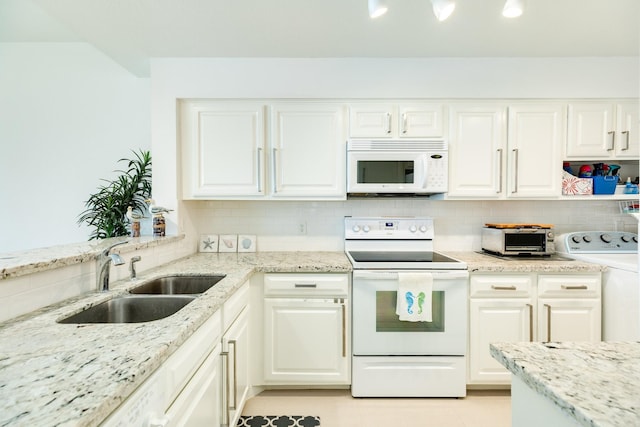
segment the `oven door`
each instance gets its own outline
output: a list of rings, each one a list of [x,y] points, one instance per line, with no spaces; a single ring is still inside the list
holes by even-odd
[[[347,154],[348,167],[347,180],[348,193],[420,193],[426,191],[426,154],[417,152],[351,151]]]
[[[386,270],[353,271],[352,325],[353,329],[353,352],[354,356],[375,355],[465,355],[466,349],[468,271],[429,271],[433,276],[432,309],[433,317],[432,322],[416,322],[400,321],[396,311],[398,283],[398,272]]]

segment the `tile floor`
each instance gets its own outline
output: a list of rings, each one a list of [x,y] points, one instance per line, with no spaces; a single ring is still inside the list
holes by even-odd
[[[469,391],[467,397],[462,399],[446,398],[405,399],[395,398],[353,398],[348,390],[270,390],[262,393],[248,400],[243,411],[243,415],[319,415],[322,427],[511,427],[510,391]]]

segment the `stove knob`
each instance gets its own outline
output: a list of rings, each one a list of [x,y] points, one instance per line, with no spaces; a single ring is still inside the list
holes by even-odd
[[[630,242],[632,240],[630,236],[625,234],[621,236],[621,240],[626,243]]]
[[[583,241],[587,243],[590,243],[592,240],[591,236],[587,235],[583,236]]]
[[[353,232],[357,232],[356,233],[360,231],[360,227],[358,225],[354,225],[352,228]]]
[[[423,233],[427,232],[427,227],[423,225],[418,229]]]
[[[570,239],[575,243],[580,243],[581,241],[580,236],[574,236]]]
[[[414,225],[413,225],[409,227],[409,231],[412,233],[415,233],[417,231],[417,227]]]
[[[363,228],[363,230],[366,234],[367,233],[370,231],[370,227],[365,225]]]
[[[608,234],[602,234],[600,237],[603,242],[607,243],[611,243],[612,239],[610,235]]]

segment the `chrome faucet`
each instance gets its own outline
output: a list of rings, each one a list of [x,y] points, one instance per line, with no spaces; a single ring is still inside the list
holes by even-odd
[[[130,274],[130,280],[132,280],[136,279],[137,275],[136,269],[135,267],[135,263],[141,261],[141,257],[139,256],[135,256],[130,259],[130,268],[129,266]]]
[[[98,272],[97,287],[99,291],[108,291],[109,289],[110,266],[113,261],[113,265],[120,265],[124,264],[124,260],[117,254],[110,254],[109,252],[113,247],[127,243],[129,241],[121,241],[123,242],[118,242],[111,245],[102,251],[98,258]]]

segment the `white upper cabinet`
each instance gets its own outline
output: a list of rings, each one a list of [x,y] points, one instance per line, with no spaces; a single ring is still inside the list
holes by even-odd
[[[600,160],[638,158],[640,154],[640,148],[639,123],[640,119],[638,101],[626,101],[622,102],[577,102],[569,104],[569,128],[566,152],[566,159],[596,159]]]
[[[560,104],[517,104],[508,106],[499,103],[454,104],[450,108],[449,197],[508,198],[559,197],[561,187],[561,162],[560,153],[566,130],[565,119],[565,107]]]
[[[566,136],[566,107],[561,104],[524,104],[509,107],[508,132],[508,169],[507,197],[514,198],[528,198],[557,196],[561,195],[561,148]]]
[[[403,103],[399,104],[389,103],[361,103],[349,105],[349,137],[354,138],[440,138],[444,137],[445,126],[444,121],[444,105],[437,103]]]
[[[344,106],[340,104],[320,103],[284,103],[271,105],[271,180],[273,197],[318,198],[329,198],[344,199],[346,194],[346,143],[344,119]]]
[[[265,121],[265,107],[262,103],[193,101],[182,101],[181,106],[181,130],[183,199],[205,199],[214,196],[260,196],[265,194],[264,176],[262,172],[265,166],[263,157],[265,145],[264,131]]]
[[[454,197],[475,197],[494,198],[499,197],[503,192],[503,184],[505,167],[503,163],[506,146],[506,106],[498,104],[487,104],[480,106],[476,104],[464,104],[449,107],[450,119],[449,170],[449,190],[448,195]]]
[[[184,199],[249,199],[280,198],[316,200],[346,199],[346,141],[345,108],[343,104],[316,102],[282,102],[278,103],[233,101],[189,100],[181,103],[182,186]]]

